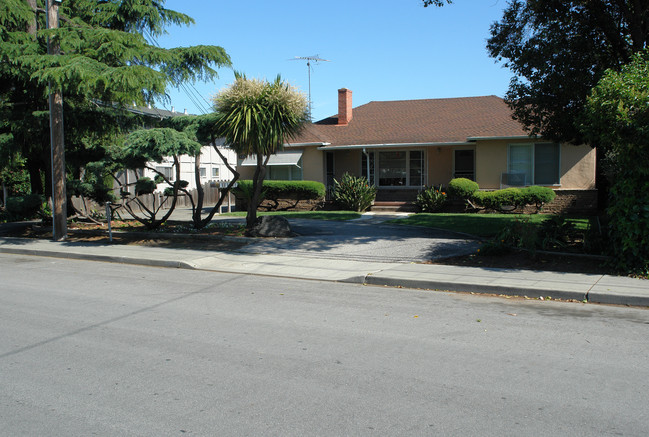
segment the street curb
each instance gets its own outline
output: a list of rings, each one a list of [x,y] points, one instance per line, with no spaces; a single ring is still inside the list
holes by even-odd
[[[4,253],[24,255],[82,260],[97,261],[156,267],[190,269],[194,270],[197,268],[191,263],[182,261],[170,260],[155,260],[139,258],[133,258],[121,256],[101,255],[94,255],[43,250],[11,248],[6,248],[0,247],[0,253]]]
[[[551,290],[520,287],[498,286],[486,284],[482,284],[455,282],[434,281],[411,279],[396,279],[372,275],[367,275],[365,283],[371,285],[410,288],[432,290],[463,292],[482,294],[493,294],[513,296],[544,297],[551,297],[552,299],[573,300],[584,301],[587,297],[586,292],[579,292],[563,290]]]
[[[492,294],[536,298],[540,297],[565,300],[573,300],[595,303],[634,306],[641,307],[649,307],[649,296],[644,286],[640,288],[635,284],[628,287],[616,284],[614,277],[606,279],[603,275],[588,291],[555,290],[556,288],[538,288],[501,285],[480,284],[475,282],[449,281],[439,281],[399,277],[394,278],[384,274],[380,270],[363,274],[354,275],[343,279],[321,278],[301,278],[297,276],[276,275],[250,272],[244,274],[346,283],[354,284],[442,291],[465,292],[479,294]],[[155,267],[212,271],[224,273],[242,273],[230,271],[226,269],[205,269],[194,263],[185,261],[153,259],[115,255],[102,255],[39,249],[8,247],[0,246],[0,253],[82,260],[98,261]],[[615,291],[621,287],[623,291]]]
[[[596,291],[591,290],[588,294],[588,302],[592,303],[609,304],[633,306],[644,307],[649,307],[649,296],[646,294],[632,294],[628,292],[621,294],[614,291],[614,290],[609,289],[604,292]]]

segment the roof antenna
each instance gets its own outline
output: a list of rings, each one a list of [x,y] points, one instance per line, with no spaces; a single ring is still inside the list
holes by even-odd
[[[311,62],[330,62],[330,60],[323,59],[316,55],[300,57],[301,56],[296,56],[293,60],[307,60],[308,78],[308,91],[309,109],[308,107],[309,113],[309,118],[311,118],[312,103],[311,96],[311,71],[312,67]]]

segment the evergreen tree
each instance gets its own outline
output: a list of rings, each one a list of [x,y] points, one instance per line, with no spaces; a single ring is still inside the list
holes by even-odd
[[[65,0],[60,7],[60,29],[46,29],[44,12],[45,0],[4,0],[0,6],[0,147],[7,150],[0,155],[17,152],[25,158],[31,181],[32,192],[49,194],[49,184],[41,185],[41,174],[45,173],[45,181],[50,180],[49,149],[49,116],[47,103],[48,83],[63,91],[64,100],[66,159],[69,175],[79,178],[86,163],[106,161],[128,131],[145,122],[140,117],[125,110],[130,105],[145,105],[168,100],[166,91],[187,81],[208,80],[217,76],[216,68],[230,65],[230,59],[223,48],[216,46],[199,46],[164,49],[148,41],[162,34],[172,25],[190,25],[194,21],[184,14],[164,8],[164,0]],[[47,37],[57,38],[62,53],[57,56],[47,55]]]

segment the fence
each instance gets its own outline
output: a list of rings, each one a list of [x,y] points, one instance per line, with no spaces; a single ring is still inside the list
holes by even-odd
[[[151,210],[162,205],[162,209],[168,209],[172,203],[173,198],[164,196],[162,193],[156,192],[156,193],[137,196],[138,200],[147,208]],[[95,212],[104,215],[104,207],[93,201],[74,196],[71,201],[76,209],[86,214],[91,215]],[[214,205],[219,201],[220,191],[218,184],[209,183],[203,184],[204,196],[203,206],[207,206]],[[189,195],[183,193],[179,193],[175,208],[190,208],[192,204],[190,197],[196,202],[198,197],[198,189],[189,190]],[[234,210],[235,202],[235,196],[231,194],[224,199],[222,206],[228,208],[232,200],[232,210]],[[130,204],[134,212],[142,212],[143,210],[137,202],[131,201]]]

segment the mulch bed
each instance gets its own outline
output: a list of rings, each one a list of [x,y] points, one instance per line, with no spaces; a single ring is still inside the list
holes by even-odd
[[[539,253],[534,254],[524,251],[511,251],[503,254],[485,255],[473,254],[449,258],[432,262],[434,264],[468,266],[472,267],[538,270],[571,273],[602,274],[616,275],[616,272],[600,259],[586,256]]]

